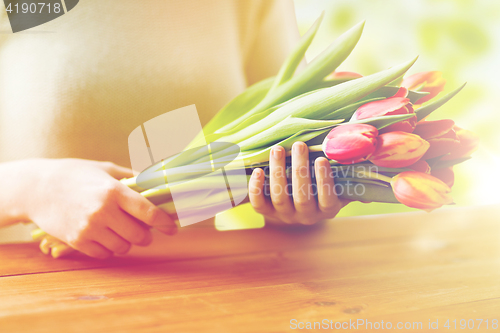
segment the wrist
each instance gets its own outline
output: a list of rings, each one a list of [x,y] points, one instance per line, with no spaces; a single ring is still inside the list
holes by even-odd
[[[29,206],[34,204],[33,200],[37,179],[37,171],[40,165],[41,159],[32,159],[28,160],[22,160],[0,163],[0,173],[3,177],[2,186],[0,186],[0,226],[21,222],[26,222],[30,221]]]

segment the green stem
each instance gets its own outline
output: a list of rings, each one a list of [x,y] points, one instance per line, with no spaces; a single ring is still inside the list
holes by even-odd
[[[373,172],[368,172],[360,170],[355,172],[359,175],[367,176],[366,177],[368,178],[380,180],[385,182],[390,183],[392,179],[392,178],[386,176]]]

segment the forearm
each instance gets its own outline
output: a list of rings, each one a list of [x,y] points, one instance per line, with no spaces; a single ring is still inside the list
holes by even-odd
[[[29,164],[36,168],[37,163],[33,160],[21,160],[17,161],[0,163],[0,174],[4,176],[0,188],[0,227],[19,222],[25,222],[30,220],[27,211],[28,199],[30,195],[30,188],[35,184],[31,184],[34,177],[34,171],[29,169]]]

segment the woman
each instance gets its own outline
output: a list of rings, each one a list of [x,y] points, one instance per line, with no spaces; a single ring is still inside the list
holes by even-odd
[[[135,192],[122,185],[118,180],[132,175],[131,169],[119,165],[130,165],[126,138],[134,128],[157,115],[191,104],[196,104],[202,124],[206,123],[224,104],[251,84],[275,74],[298,37],[292,2],[284,0],[237,1],[227,0],[197,1],[139,1],[86,0],[59,18],[25,32],[2,36],[0,48],[0,172],[4,177],[0,191],[0,225],[7,225],[22,221],[34,221],[40,228],[87,255],[98,258],[127,252],[131,245],[148,245],[152,240],[149,226],[168,234],[174,234],[177,228],[172,218]],[[310,184],[307,147],[302,142],[293,146],[293,201],[282,191],[272,191],[270,202],[262,195],[263,171],[256,170],[250,181],[250,200],[257,211],[265,215],[268,221],[311,224],[323,219],[334,217],[343,204],[333,193],[319,193],[319,200],[298,190]],[[277,147],[271,153],[270,164],[272,189],[287,185],[281,171],[285,163],[283,148]],[[321,172],[317,183],[333,185],[333,179]],[[8,22],[3,17],[2,28],[8,30]],[[327,161],[323,159],[316,164],[326,166]]]

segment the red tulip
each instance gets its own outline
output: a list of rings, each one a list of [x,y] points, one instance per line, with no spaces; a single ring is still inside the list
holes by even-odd
[[[403,172],[393,177],[391,183],[394,194],[398,201],[409,207],[421,209],[428,211],[438,208],[446,204],[451,204],[453,200],[450,194],[451,190],[444,182],[433,176],[424,173],[413,171],[406,171],[408,172]]]
[[[426,153],[423,158],[425,159],[429,159],[447,154],[458,148],[459,143],[459,139],[454,129],[454,121],[450,119],[441,119],[443,120],[429,121],[419,121],[413,133],[418,135],[429,142],[430,146],[429,150]]]
[[[386,99],[370,102],[359,107],[353,116],[353,120],[358,120],[376,117],[392,115],[411,114],[415,114],[409,99],[404,97],[391,97]],[[380,133],[385,133],[395,131],[412,132],[416,126],[417,120],[416,114],[413,117],[388,126],[380,130]],[[408,91],[404,88],[398,91],[395,95],[403,95]]]
[[[422,160],[419,160],[413,164],[407,167],[408,168],[412,170],[424,173],[429,174],[431,173],[431,169],[429,165],[426,161],[421,159]]]
[[[358,78],[364,77],[362,75],[354,72],[342,71],[344,72],[338,72],[334,71],[325,78],[327,80],[331,80],[344,79],[348,80]]]
[[[431,175],[439,179],[444,182],[447,186],[452,187],[454,183],[454,176],[453,167],[449,167],[445,168],[435,169],[431,170]]]
[[[373,163],[378,166],[385,167],[397,168],[410,166],[419,160],[426,152],[429,147],[429,143],[416,135],[399,131],[382,134],[378,137],[376,150],[369,159]]]
[[[461,128],[455,125],[453,128],[457,135],[459,140],[459,145],[454,146],[450,154],[443,157],[442,160],[451,160],[470,156],[478,148],[480,139],[476,134],[470,131]]]
[[[400,87],[396,93],[391,97],[405,97],[405,99],[408,95],[409,91],[408,89],[404,87]]]
[[[411,90],[423,91],[424,92],[429,92],[429,94],[419,99],[415,104],[422,104],[433,98],[441,92],[444,88],[446,81],[442,76],[442,73],[437,71],[431,71],[427,72],[423,72],[412,75],[404,79],[401,85]]]
[[[323,142],[323,150],[326,156],[342,164],[353,164],[367,160],[376,149],[378,130],[373,126],[366,124],[347,124],[338,126],[332,129]]]

